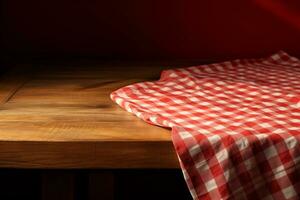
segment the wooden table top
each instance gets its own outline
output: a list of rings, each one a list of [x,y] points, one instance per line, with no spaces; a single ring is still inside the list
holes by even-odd
[[[148,124],[122,109],[110,100],[109,94],[116,89],[132,83],[157,79],[163,67],[159,65],[148,65],[103,64],[94,66],[71,65],[41,66],[26,66],[11,70],[3,75],[0,80],[0,167],[29,168],[153,168],[179,168],[177,157],[171,141],[170,130]]]

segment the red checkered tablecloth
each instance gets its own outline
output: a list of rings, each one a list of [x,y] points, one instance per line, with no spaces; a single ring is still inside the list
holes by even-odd
[[[248,59],[162,71],[160,81],[138,83],[124,87],[112,93],[110,98],[123,108],[149,123],[160,126],[172,128],[172,139],[178,155],[186,182],[194,199],[214,200],[223,199],[300,199],[300,77],[300,60],[283,52],[279,52],[267,58],[261,59]]]

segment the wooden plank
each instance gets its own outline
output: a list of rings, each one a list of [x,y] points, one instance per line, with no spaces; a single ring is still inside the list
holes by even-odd
[[[82,121],[74,120],[71,117],[63,121],[61,116],[46,117],[42,116],[38,119],[34,116],[27,116],[27,119],[40,120],[36,122],[19,122],[12,119],[10,121],[0,122],[0,133],[1,141],[8,141],[33,142],[37,141],[46,142],[55,142],[59,141],[63,142],[82,141],[117,141],[115,142],[122,141],[153,141],[171,143],[170,138],[170,130],[155,126],[152,126],[141,121],[134,121],[136,117],[131,116],[122,120],[116,121],[111,120],[100,117],[96,117],[92,118],[87,115],[87,119],[78,117],[79,120],[82,119]],[[89,119],[94,121],[85,121]],[[131,122],[131,117],[134,119]],[[61,120],[58,122],[54,120]],[[74,116],[75,119],[78,116]]]
[[[56,172],[44,172],[42,175],[42,200],[75,200],[75,180],[74,176],[75,175],[70,172],[60,172],[54,171]]]
[[[88,190],[89,200],[113,200],[114,198],[114,174],[111,172],[107,171],[103,171],[101,172],[94,172],[89,174],[89,185]]]
[[[171,142],[135,141],[117,141],[73,142],[69,141],[63,142],[54,142],[38,141],[34,142],[16,141],[0,141],[0,166],[6,168],[11,167],[15,168],[54,169],[84,169],[82,168],[91,169],[109,169],[140,168],[178,168],[178,162],[173,148]]]
[[[35,168],[178,168],[179,164],[172,144],[170,130],[148,124],[120,108],[110,100],[109,94],[118,88],[136,82],[156,79],[163,67],[155,67],[147,68],[130,66],[126,68],[105,65],[93,67],[78,67],[42,68],[27,69],[22,67],[22,72],[16,71],[0,81],[0,96],[2,100],[0,107],[0,167]]]

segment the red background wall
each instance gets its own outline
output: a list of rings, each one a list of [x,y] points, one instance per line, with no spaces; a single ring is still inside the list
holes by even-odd
[[[36,56],[52,56],[71,55],[92,56],[108,58],[133,59],[227,59],[235,57],[246,57],[263,56],[281,49],[300,57],[300,29],[281,15],[266,8],[264,4],[260,4],[253,0],[229,0],[225,1],[213,0],[98,0],[1,0],[2,7],[1,40],[1,47],[4,54]],[[285,0],[289,9],[300,10],[296,0]]]

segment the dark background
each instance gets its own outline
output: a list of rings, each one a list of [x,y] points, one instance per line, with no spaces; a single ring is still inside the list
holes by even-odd
[[[229,0],[225,1],[213,0],[101,0],[1,0],[1,52],[2,59],[26,58],[72,58],[76,57],[129,60],[221,60],[239,57],[250,57],[265,56],[282,49],[295,56],[300,56],[300,30],[297,24],[300,3],[296,0]],[[283,9],[271,6],[272,1],[283,3]],[[290,18],[294,16],[295,20]]]
[[[34,170],[0,169],[0,185],[1,187],[0,200],[18,200],[22,199],[35,200],[46,199],[61,200],[65,199],[82,200],[94,200],[92,199],[106,200],[105,196],[99,195],[105,198],[99,198],[93,196],[91,189],[95,189],[97,191],[101,191],[101,187],[106,185],[90,185],[90,175],[100,173],[96,170]],[[169,199],[192,200],[181,173],[179,170],[143,170],[102,170],[102,172],[114,173],[114,199],[117,200],[165,200]],[[45,174],[48,178],[54,176],[47,185],[56,184],[51,188],[56,189],[51,192],[51,197],[44,198],[43,193],[45,181]],[[73,182],[71,191],[74,195],[72,199],[65,195],[70,193],[63,190],[70,189],[65,185],[69,183],[64,181],[59,176],[68,177],[72,177]],[[61,195],[58,193],[64,193]]]

